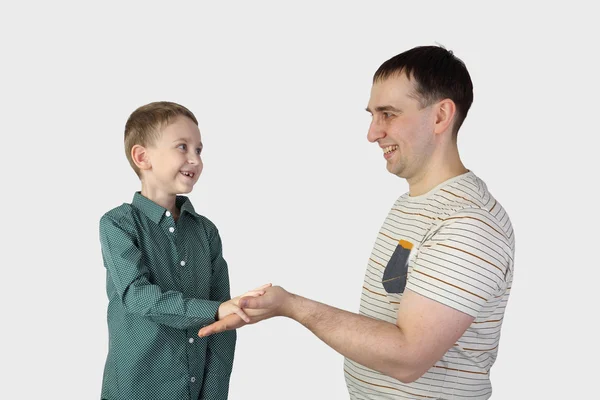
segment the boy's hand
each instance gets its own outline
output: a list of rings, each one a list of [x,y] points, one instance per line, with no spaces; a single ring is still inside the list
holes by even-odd
[[[198,336],[203,337],[229,330],[237,329],[249,323],[252,324],[276,316],[285,316],[293,318],[294,311],[298,306],[298,297],[282,288],[278,286],[265,288],[264,295],[246,297],[241,299],[239,304],[244,310],[245,315],[250,316],[250,322],[240,317],[238,313],[233,313],[220,320],[215,322],[208,326],[204,327],[198,332]]]
[[[246,314],[239,306],[239,300],[243,297],[256,297],[261,296],[265,293],[265,289],[273,285],[269,283],[247,292],[240,296],[235,297],[228,301],[221,304],[218,309],[217,318],[218,320],[222,320],[225,317],[232,314],[237,314],[243,320],[247,323],[251,321]]]
[[[266,289],[272,286],[272,285],[273,284],[269,283],[261,286],[257,288],[247,292],[239,296],[232,298],[230,301],[234,302],[235,305],[239,306],[239,300],[243,297],[256,297],[261,296],[265,293],[265,289]]]

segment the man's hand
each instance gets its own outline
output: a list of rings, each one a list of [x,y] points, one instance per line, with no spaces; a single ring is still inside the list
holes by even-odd
[[[237,329],[247,324],[252,324],[276,316],[290,316],[293,309],[292,302],[295,296],[278,286],[272,287],[262,287],[258,289],[264,292],[264,295],[252,296],[240,296],[238,305],[241,309],[243,316],[238,313],[232,313],[208,326],[203,328],[199,331],[198,336],[203,337],[229,330]]]
[[[270,287],[273,285],[269,283],[247,292],[240,296],[235,297],[228,301],[221,304],[218,309],[217,318],[219,321],[230,315],[235,314],[240,318],[248,323],[250,320],[249,318],[240,307],[239,304],[240,299],[247,297],[252,298],[264,295],[265,289]]]

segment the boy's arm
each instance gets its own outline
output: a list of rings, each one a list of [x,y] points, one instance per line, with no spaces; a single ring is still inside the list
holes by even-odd
[[[236,331],[232,330],[211,336],[208,339],[207,357],[205,367],[204,382],[200,398],[208,400],[226,400],[228,395],[230,376],[232,370],[235,346],[236,342]],[[230,299],[230,289],[227,264],[222,255],[222,244],[218,231],[214,225],[210,224],[209,236],[213,274],[211,278],[211,288],[210,299],[216,301],[224,302]]]
[[[149,282],[147,268],[142,261],[142,254],[133,237],[123,228],[129,223],[125,217],[117,221],[105,215],[100,222],[100,238],[103,258],[111,280],[120,299],[127,312],[145,317],[157,323],[180,329],[185,329],[215,322],[218,309],[221,303],[220,301],[185,298],[181,292],[173,291],[163,291],[159,286]]]

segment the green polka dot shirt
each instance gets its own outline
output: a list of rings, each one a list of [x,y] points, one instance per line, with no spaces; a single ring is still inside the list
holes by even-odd
[[[219,305],[230,298],[230,291],[227,264],[222,256],[222,247],[218,230],[210,220],[196,213],[189,199],[178,195],[175,203],[181,214],[176,223],[170,212],[137,192],[131,204],[126,203],[106,213],[100,220],[100,238],[103,260],[107,273],[109,349],[104,371],[101,398],[108,400],[227,400],[236,339],[235,331],[226,332],[200,339],[196,334],[200,328],[215,321]]]

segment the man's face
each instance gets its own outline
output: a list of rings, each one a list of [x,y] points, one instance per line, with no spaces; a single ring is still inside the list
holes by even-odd
[[[148,154],[152,167],[145,175],[147,185],[151,186],[154,190],[171,195],[191,192],[203,168],[203,164],[200,156],[202,149],[200,132],[196,124],[187,117],[180,116],[163,129],[160,136],[155,143],[147,148]]]
[[[377,142],[383,151],[387,164],[388,171],[402,178],[409,179],[420,173],[434,151],[434,134],[435,114],[430,106],[422,108],[418,100],[413,81],[409,80],[403,72],[383,80],[375,82],[372,87],[371,94],[367,110],[373,117],[367,137],[370,142]]]

